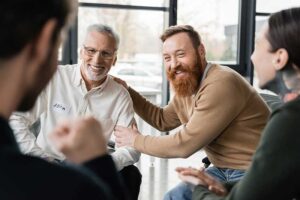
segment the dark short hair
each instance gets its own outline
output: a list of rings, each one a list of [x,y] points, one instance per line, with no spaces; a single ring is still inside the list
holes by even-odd
[[[282,48],[286,49],[289,55],[289,62],[294,64],[300,68],[300,11],[300,7],[295,7],[297,8],[292,8],[280,11],[275,13],[271,15],[268,21],[268,31],[266,37],[269,42],[271,46],[270,52],[274,52],[279,49]]]
[[[171,26],[165,30],[163,34],[162,34],[160,38],[163,42],[168,38],[176,34],[181,33],[187,33],[195,49],[196,49],[200,46],[201,42],[201,38],[199,34],[192,26],[188,25],[177,25],[175,26]]]
[[[21,51],[29,42],[34,41],[47,21],[51,19],[55,19],[57,23],[55,30],[52,36],[52,40],[55,41],[57,38],[61,30],[68,21],[68,17],[72,11],[74,3],[73,5],[70,0],[0,0],[0,25],[1,29],[0,34],[0,59],[7,59],[15,55]]]

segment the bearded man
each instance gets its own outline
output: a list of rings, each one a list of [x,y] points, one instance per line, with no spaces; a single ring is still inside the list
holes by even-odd
[[[143,153],[162,158],[186,158],[203,148],[213,166],[206,169],[208,173],[224,182],[236,181],[241,178],[251,162],[252,156],[256,148],[262,131],[269,115],[269,109],[260,96],[242,76],[230,68],[207,62],[205,56],[205,48],[198,33],[191,26],[185,25],[169,27],[161,37],[163,44],[163,58],[167,76],[175,93],[174,97],[165,107],[161,108],[152,104],[131,88],[123,81],[119,80],[128,90],[133,101],[134,109],[137,114],[152,126],[161,131],[169,131],[182,125],[181,129],[173,134],[164,136],[152,136],[140,134],[138,130],[119,126],[115,128],[116,141],[118,146],[130,146]],[[192,191],[186,184],[181,184],[165,195],[165,199],[191,199]]]

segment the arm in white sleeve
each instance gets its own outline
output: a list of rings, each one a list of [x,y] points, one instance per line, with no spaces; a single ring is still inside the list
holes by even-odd
[[[40,96],[38,98],[36,102],[34,107],[30,111],[26,112],[14,112],[11,116],[9,120],[9,122],[14,132],[15,137],[18,143],[21,150],[24,154],[28,154],[37,156],[45,158],[46,158],[50,157],[37,145],[36,141],[37,139],[35,135],[30,129],[31,126],[38,120],[41,115],[45,112],[47,103],[46,99],[46,95],[43,91]]]
[[[129,147],[120,147],[122,148],[117,148],[115,152],[111,154],[112,157],[116,165],[118,171],[122,170],[125,167],[131,165],[135,163],[139,160],[140,156],[140,152],[139,152],[133,148]]]
[[[116,165],[118,171],[122,170],[125,167],[131,165],[135,163],[139,160],[141,153],[133,148],[131,147],[119,147],[121,148],[116,148],[115,152],[111,154],[112,157]],[[134,112],[131,97],[130,99],[129,93],[127,96],[123,97],[121,109],[121,113],[118,118],[117,125],[128,127],[130,127],[135,121],[134,116]],[[114,142],[114,135],[113,133],[111,138]]]

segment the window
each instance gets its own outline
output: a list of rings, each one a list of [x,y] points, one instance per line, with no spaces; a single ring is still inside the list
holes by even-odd
[[[134,75],[134,74],[133,70],[129,69],[123,69],[125,70],[121,70],[115,75],[117,76],[119,76],[122,75],[120,76],[125,75]]]
[[[300,6],[300,1],[298,0],[257,0],[256,3],[256,11],[260,13],[271,13],[276,12],[280,10],[292,7],[299,6]]]
[[[201,36],[207,52],[206,51],[207,59],[210,61],[227,64],[237,64],[237,54],[238,38],[239,0],[209,0],[211,1],[204,0],[178,0],[178,13],[177,24],[187,24],[191,25],[199,32]]]
[[[143,71],[139,70],[135,70],[135,71],[134,75],[139,76],[144,76],[145,77],[150,76],[150,75]]]
[[[113,4],[129,5],[146,6],[169,6],[167,5],[169,1],[163,0],[79,0],[79,2],[96,3]]]

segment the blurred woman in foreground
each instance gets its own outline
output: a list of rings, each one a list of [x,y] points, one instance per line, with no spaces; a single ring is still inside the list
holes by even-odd
[[[262,136],[260,143],[256,152],[251,166],[242,180],[237,183],[223,185],[202,170],[187,168],[178,168],[177,170],[180,176],[185,180],[191,180],[197,185],[193,193],[193,200],[212,200],[219,199],[246,200],[296,199],[300,198],[300,96],[300,7],[280,11],[271,15],[267,24],[262,30],[256,42],[254,51],[251,58],[259,79],[259,84],[262,89],[268,89],[278,94],[284,99],[285,103],[280,107],[274,110]]]

